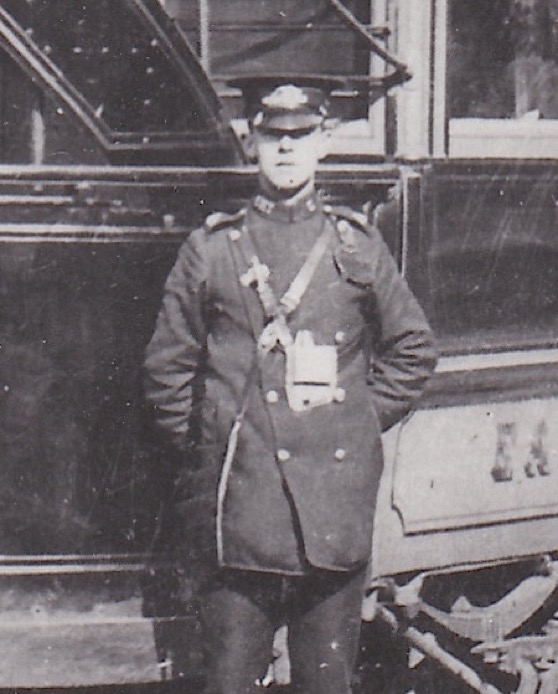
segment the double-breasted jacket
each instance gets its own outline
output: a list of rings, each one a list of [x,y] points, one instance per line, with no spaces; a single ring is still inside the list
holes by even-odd
[[[185,241],[166,283],[164,299],[146,355],[145,393],[161,426],[182,452],[175,499],[188,553],[194,562],[219,563],[223,566],[288,574],[302,574],[308,566],[345,572],[365,564],[369,558],[376,494],[382,469],[381,433],[405,416],[420,395],[436,360],[433,336],[422,311],[377,230],[369,227],[351,210],[328,208],[315,193],[291,207],[257,196],[237,215],[214,214]],[[287,290],[317,240],[330,227],[327,245],[298,305],[286,319],[291,336],[307,330],[316,345],[334,347],[338,363],[333,401],[297,412],[286,398],[285,350],[280,343],[256,361],[256,344],[268,320],[255,282],[246,281],[254,258],[269,270],[269,286],[278,298]],[[245,410],[229,463],[223,467],[235,415]]]

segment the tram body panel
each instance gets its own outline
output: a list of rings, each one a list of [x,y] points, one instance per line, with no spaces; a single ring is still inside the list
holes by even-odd
[[[404,423],[385,435],[385,472],[379,495],[373,546],[372,572],[375,577],[478,563],[494,563],[556,551],[558,526],[558,481],[556,474],[558,439],[551,426],[558,416],[558,401],[555,397],[517,402],[490,403],[448,408],[417,411]],[[544,453],[538,455],[540,445]]]

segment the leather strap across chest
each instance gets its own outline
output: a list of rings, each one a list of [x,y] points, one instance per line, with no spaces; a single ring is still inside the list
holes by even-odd
[[[269,283],[270,269],[259,260],[248,232],[246,238],[250,251],[249,269],[239,277],[243,287],[254,286],[256,290],[266,317],[270,322],[265,327],[258,342],[259,349],[266,353],[272,349],[278,343],[285,347],[292,343],[292,338],[286,322],[287,317],[293,313],[300,304],[308,288],[320,262],[327,248],[334,230],[331,225],[327,224],[324,216],[321,232],[315,242],[298,272],[281,298],[277,299]]]

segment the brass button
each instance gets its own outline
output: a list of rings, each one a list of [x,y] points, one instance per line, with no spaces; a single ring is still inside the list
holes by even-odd
[[[275,404],[277,403],[279,399],[279,395],[277,391],[275,390],[269,390],[266,394],[266,400],[268,404]]]
[[[335,402],[339,403],[343,403],[345,400],[346,396],[346,392],[344,388],[340,387],[336,388],[333,395]]]
[[[346,455],[346,453],[345,449],[340,448],[335,451],[335,458],[337,461],[341,461],[345,459]]]
[[[346,336],[345,332],[341,331],[339,331],[335,333],[334,339],[335,343],[339,345],[345,342]]]
[[[230,230],[229,235],[230,239],[233,241],[237,241],[241,238],[241,233],[238,229],[234,228]]]
[[[342,219],[338,221],[336,226],[338,231],[341,235],[346,234],[352,232],[352,228],[350,224],[347,220],[343,219]]]
[[[277,459],[281,462],[285,462],[289,460],[291,456],[290,452],[288,450],[284,449],[279,449],[277,452]]]

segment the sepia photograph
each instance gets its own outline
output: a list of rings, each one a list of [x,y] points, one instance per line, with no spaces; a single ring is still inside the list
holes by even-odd
[[[0,0],[0,693],[25,694],[558,694],[558,0]]]

